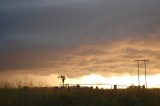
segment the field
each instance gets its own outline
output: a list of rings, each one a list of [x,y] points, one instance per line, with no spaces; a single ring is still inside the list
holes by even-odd
[[[64,88],[22,88],[18,89],[4,88],[0,90],[0,106],[160,106],[160,90],[158,89],[151,89],[147,90],[133,89],[113,90],[94,89],[88,88],[74,88],[70,89]]]

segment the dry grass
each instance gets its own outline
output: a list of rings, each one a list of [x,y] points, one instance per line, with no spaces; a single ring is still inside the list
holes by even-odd
[[[0,89],[0,106],[160,106],[160,91],[159,89],[141,90],[136,89],[116,90],[100,90],[85,88],[77,88],[79,89],[74,88],[69,90],[64,88],[63,89],[57,88],[21,88],[17,89],[9,88],[2,88],[4,89]]]

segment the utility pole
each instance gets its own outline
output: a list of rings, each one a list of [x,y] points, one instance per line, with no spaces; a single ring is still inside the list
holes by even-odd
[[[147,87],[147,77],[146,68],[147,70],[146,66],[146,62],[150,61],[148,60],[142,60],[144,61],[145,71],[145,77],[146,89]]]
[[[145,74],[145,84],[147,89],[147,74],[146,69],[147,71],[146,62],[150,61],[148,60],[134,60],[137,61],[138,67],[138,82],[140,87],[139,74],[139,63],[140,61],[144,62]]]
[[[134,60],[137,62],[138,68],[138,86],[140,86],[140,82],[139,75],[139,60]]]

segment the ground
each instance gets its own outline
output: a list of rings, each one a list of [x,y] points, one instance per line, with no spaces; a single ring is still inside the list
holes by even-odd
[[[84,88],[69,88],[71,89],[63,88],[22,88],[18,89],[4,88],[0,90],[0,106],[160,106],[160,89],[133,89],[111,90],[98,89]]]

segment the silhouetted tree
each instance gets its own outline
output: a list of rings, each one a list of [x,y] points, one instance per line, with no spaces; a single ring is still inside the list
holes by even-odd
[[[63,86],[64,86],[64,82],[66,78],[65,76],[61,75],[62,76],[58,76],[58,78],[61,78]]]

